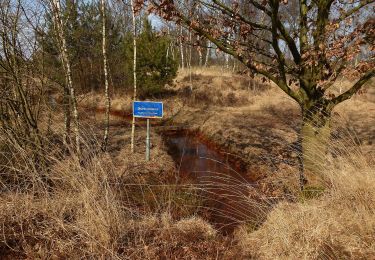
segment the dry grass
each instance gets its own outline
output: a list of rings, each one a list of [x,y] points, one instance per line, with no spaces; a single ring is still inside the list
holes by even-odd
[[[245,257],[252,257],[258,259],[373,259],[375,255],[375,223],[374,219],[375,207],[375,179],[374,162],[367,162],[364,156],[355,155],[350,158],[337,158],[334,165],[327,166],[323,176],[327,185],[326,190],[320,197],[295,203],[281,203],[271,212],[266,221],[259,230],[249,233],[244,226],[237,234],[237,239]]]
[[[373,219],[375,210],[374,203],[375,166],[373,161],[375,116],[373,81],[368,83],[367,92],[356,96],[335,108],[333,116],[333,125],[334,139],[323,146],[330,147],[333,156],[329,156],[320,147],[313,147],[316,154],[322,158],[322,172],[319,178],[320,187],[313,187],[301,197],[301,201],[297,203],[281,203],[270,213],[265,223],[255,232],[247,224],[238,232],[236,238],[242,251],[242,258],[267,259],[372,259],[375,255],[374,233],[375,227]],[[261,174],[261,186],[263,191],[276,196],[290,192],[298,199],[297,187],[293,185],[297,183],[296,169],[291,162],[295,162],[296,156],[293,144],[297,139],[299,109],[296,104],[278,89],[272,85],[271,89],[261,92],[249,91],[247,103],[238,103],[234,105],[210,103],[204,99],[189,106],[175,118],[175,122],[194,124],[198,129],[217,143],[223,145],[226,149],[250,162],[250,174]],[[198,91],[202,84],[209,94],[230,91],[241,93],[241,87],[237,85],[233,91],[229,84],[220,84],[225,77],[231,77],[233,83],[241,81],[234,75],[226,75],[219,72],[193,72],[193,92]],[[335,86],[334,92],[344,91],[353,83],[341,80],[340,86]],[[188,85],[189,73],[184,72],[183,77]],[[211,75],[217,79],[203,85]],[[321,193],[320,197],[314,198]]]
[[[107,155],[90,154],[91,159],[82,166],[74,155],[54,160],[57,156],[48,159],[54,162],[49,169],[48,183],[45,178],[37,184],[28,188],[21,185],[18,191],[3,192],[0,197],[0,219],[1,229],[0,250],[3,256],[9,259],[32,258],[48,258],[61,259],[65,258],[154,259],[249,259],[371,259],[375,253],[375,222],[372,217],[375,212],[375,187],[374,162],[369,160],[359,151],[334,160],[326,166],[326,170],[322,176],[326,189],[320,196],[309,199],[302,197],[298,203],[281,203],[269,213],[270,203],[263,214],[268,214],[265,222],[256,226],[247,224],[236,231],[233,241],[230,237],[224,238],[210,224],[188,212],[171,211],[170,203],[177,198],[170,189],[166,198],[157,198],[158,207],[150,207],[150,201],[147,197],[147,193],[157,196],[163,194],[153,188],[153,169],[148,173],[143,170],[143,178],[134,177],[138,171],[123,171],[122,175],[118,173],[111,160]],[[242,194],[245,205],[256,204],[252,209],[260,210],[266,207],[250,196]],[[24,175],[38,175],[31,180],[38,180],[39,172],[33,171],[31,167]],[[18,155],[18,162],[27,163],[27,158]],[[127,154],[120,151],[119,157]],[[147,164],[140,167],[147,169]],[[139,207],[142,203],[147,207]]]
[[[167,214],[163,214],[159,216],[152,216],[146,217],[135,223],[129,223],[133,228],[126,233],[125,248],[126,255],[133,259],[224,259],[230,259],[231,252],[228,249],[227,243],[207,222],[203,221],[199,218],[193,217],[175,221]]]
[[[114,250],[122,228],[126,214],[116,197],[116,191],[110,184],[113,180],[114,176],[110,161],[106,156],[98,155],[91,151],[84,155],[87,159],[83,165],[75,154],[66,157],[56,144],[49,144],[49,150],[54,152],[31,156],[20,147],[14,145],[8,140],[0,140],[9,147],[9,153],[1,154],[3,161],[1,179],[3,184],[1,196],[0,211],[1,234],[0,245],[1,257],[25,258],[73,258],[85,256],[117,258]],[[18,175],[17,180],[10,175]],[[85,150],[89,149],[91,145],[86,145]]]
[[[236,107],[246,105],[253,102],[253,97],[254,93],[258,94],[268,89],[268,85],[262,83],[259,78],[252,79],[244,75],[234,74],[230,71],[222,70],[219,68],[211,67],[206,69],[196,68],[180,70],[176,79],[175,84],[172,89],[180,93],[180,95],[184,98],[185,102],[191,106],[199,107],[203,104],[213,106]]]
[[[222,76],[227,77],[231,77],[233,76],[233,72],[232,70],[228,70],[220,66],[211,66],[207,67],[191,67],[191,69],[187,68],[183,69],[180,69],[178,72],[177,81],[183,78],[188,77],[189,77],[190,73],[205,76],[221,77]]]
[[[317,148],[316,151],[324,163],[317,192],[299,194],[295,163],[296,153],[293,144],[297,138],[299,108],[277,88],[263,86],[256,78],[249,89],[249,81],[246,77],[212,68],[203,71],[193,68],[191,89],[190,72],[186,70],[180,73],[173,88],[177,94],[165,98],[167,117],[172,116],[171,124],[187,124],[197,129],[236,156],[240,156],[250,164],[249,175],[259,180],[256,189],[246,183],[235,181],[230,185],[217,188],[230,190],[232,197],[220,200],[231,205],[241,202],[242,209],[235,208],[229,216],[244,223],[232,236],[225,237],[206,221],[197,216],[204,192],[210,192],[211,186],[194,187],[190,185],[180,185],[176,182],[174,164],[158,134],[152,132],[152,161],[144,162],[144,128],[137,125],[136,154],[129,153],[130,127],[119,118],[111,117],[111,140],[107,153],[98,152],[99,142],[95,136],[101,136],[103,117],[83,114],[83,129],[92,129],[84,135],[84,154],[78,159],[72,147],[68,153],[57,140],[62,132],[61,115],[52,114],[55,124],[50,131],[43,155],[16,145],[1,133],[0,138],[0,258],[17,259],[73,259],[82,258],[105,259],[368,259],[375,258],[375,168],[373,155],[374,143],[374,92],[370,91],[336,107],[334,134],[338,137],[328,144],[334,152],[332,157]],[[90,95],[80,102],[86,107],[102,107],[101,95]],[[130,97],[116,97],[112,104],[115,110],[129,110]],[[348,134],[342,130],[349,126],[355,129]],[[42,123],[43,132],[48,128]],[[285,201],[276,204],[281,198]]]
[[[95,92],[95,93],[90,92],[92,93],[87,93],[78,97],[78,102],[80,106],[87,109],[88,108],[105,108],[106,101],[103,97],[103,94]],[[116,111],[131,111],[132,98],[130,95],[124,94],[122,95],[117,95],[111,98],[111,108]]]
[[[216,232],[208,223],[197,217],[192,217],[194,211],[185,205],[196,204],[194,194],[187,186],[180,190],[169,180],[174,166],[168,166],[168,159],[165,153],[157,150],[151,151],[157,158],[149,162],[143,162],[143,152],[139,147],[144,138],[138,136],[136,149],[140,152],[130,155],[126,146],[111,155],[99,152],[99,146],[94,135],[88,132],[84,134],[83,154],[79,157],[74,154],[74,148],[67,152],[60,144],[45,140],[45,152],[38,155],[32,150],[27,151],[1,135],[0,143],[9,149],[1,151],[0,178],[1,189],[0,198],[0,258],[17,259],[72,259],[82,258],[121,259],[125,258],[140,259],[178,255],[193,259],[195,255],[204,255],[207,249],[217,252],[211,243],[216,236]],[[146,230],[145,222],[158,219],[151,230]],[[224,242],[219,239],[215,242],[219,248]],[[190,240],[190,245],[181,246]]]

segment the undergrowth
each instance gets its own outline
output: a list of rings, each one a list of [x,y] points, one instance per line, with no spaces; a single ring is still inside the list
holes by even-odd
[[[298,192],[297,173],[291,169],[279,169],[254,183],[232,179],[220,173],[200,185],[175,182],[173,169],[165,173],[166,165],[165,158],[148,163],[139,163],[144,154],[130,154],[126,149],[119,151],[119,157],[124,158],[123,165],[119,166],[110,154],[101,152],[95,136],[88,132],[83,133],[82,155],[77,155],[73,147],[63,145],[58,136],[51,134],[43,140],[43,148],[33,144],[20,145],[18,140],[12,138],[12,133],[0,132],[0,258],[17,259],[75,259],[79,258],[106,259],[370,259],[375,258],[375,161],[372,155],[364,154],[355,140],[341,131],[322,147],[329,147],[329,154],[318,147],[312,147],[321,159],[320,172],[313,185],[309,186],[302,192]],[[234,232],[225,236],[212,219],[226,217],[236,225]],[[274,190],[283,190],[285,194],[273,193]]]
[[[223,246],[225,242],[211,225],[195,215],[198,198],[190,185],[178,188],[172,183],[164,183],[153,176],[138,176],[132,172],[119,173],[110,156],[95,147],[101,147],[93,142],[94,136],[86,134],[81,156],[76,156],[74,149],[44,139],[44,147],[26,148],[18,145],[7,135],[1,135],[0,143],[8,149],[2,149],[0,154],[1,168],[0,182],[1,186],[0,201],[0,258],[21,259],[74,259],[81,258],[122,259],[126,258],[139,259],[151,259],[167,257],[194,258],[198,259],[211,254],[226,254]]]

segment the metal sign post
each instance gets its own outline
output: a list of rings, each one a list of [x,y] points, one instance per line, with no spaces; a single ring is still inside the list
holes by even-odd
[[[149,161],[150,159],[150,121],[148,117],[147,119],[147,128],[146,143],[146,161]]]
[[[133,104],[133,115],[134,117],[145,118],[147,119],[147,124],[146,145],[146,161],[150,161],[150,118],[162,118],[163,116],[163,103],[161,102],[139,101],[134,101]]]

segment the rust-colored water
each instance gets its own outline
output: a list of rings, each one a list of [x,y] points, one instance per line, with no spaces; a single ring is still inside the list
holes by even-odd
[[[204,205],[199,210],[204,217],[225,233],[231,233],[236,226],[247,219],[254,213],[252,208],[249,204],[248,196],[253,184],[252,180],[248,177],[245,163],[237,157],[227,153],[217,145],[197,132],[192,132],[184,130],[176,131],[162,131],[161,133],[169,152],[176,164],[177,170],[176,174],[179,180],[179,183],[184,184],[186,181],[193,182],[198,189]],[[132,117],[131,112],[111,111],[111,115],[122,119],[126,122],[131,122]],[[104,113],[105,109],[97,109],[96,113]],[[144,124],[146,120],[138,120],[137,124]],[[153,125],[159,125],[161,120],[155,120]]]
[[[223,151],[216,145],[201,136],[197,133],[193,133],[185,131],[175,131],[171,132],[165,132],[163,135],[170,154],[175,161],[178,169],[177,173],[180,179],[189,179],[199,188],[203,201],[202,211],[212,224],[229,234],[234,227],[247,219],[251,213],[248,203],[248,194],[253,182],[246,177],[246,169],[245,164],[235,157]]]

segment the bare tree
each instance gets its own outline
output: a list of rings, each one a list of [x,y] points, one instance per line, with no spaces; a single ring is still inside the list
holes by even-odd
[[[206,41],[208,42],[207,44],[206,55],[205,62],[204,66],[207,67],[208,65],[209,58],[211,53],[211,43],[210,41]]]
[[[184,56],[183,39],[183,28],[181,25],[180,27],[179,39],[180,51],[180,55],[181,61],[180,68],[183,69],[184,69],[184,63],[185,65]]]
[[[11,136],[10,138],[17,141],[18,145],[22,146],[28,144],[39,149],[42,145],[39,133],[38,118],[40,111],[40,102],[44,90],[40,86],[43,79],[38,78],[38,75],[34,75],[33,70],[39,72],[25,51],[35,52],[37,48],[35,41],[27,36],[26,31],[33,28],[27,28],[26,24],[22,22],[22,6],[20,0],[15,3],[8,1],[2,1],[0,4],[0,90],[0,129]]]
[[[73,83],[71,67],[67,46],[66,38],[64,30],[64,23],[62,19],[61,12],[61,5],[60,0],[50,0],[51,5],[54,19],[54,23],[58,39],[58,46],[60,54],[60,58],[64,69],[66,79],[66,83],[68,87],[65,91],[69,90],[69,96],[74,119],[75,133],[76,149],[78,156],[80,153],[80,138],[79,123],[79,119],[75,89]],[[69,113],[66,118],[67,121],[70,120]]]
[[[199,67],[201,67],[203,63],[203,59],[202,48],[199,44],[197,48],[199,59],[199,64],[198,62]],[[200,38],[198,35],[197,41],[200,43]]]
[[[189,50],[188,54],[189,52],[188,61],[187,59],[188,64],[187,64],[191,75],[191,71],[192,55],[192,48],[193,50],[192,45],[193,47],[192,40],[192,33],[191,29],[189,29],[188,38],[189,46]]]
[[[103,64],[104,73],[105,91],[106,107],[105,120],[105,128],[102,146],[102,150],[105,151],[107,148],[108,139],[109,131],[109,124],[110,108],[111,104],[109,95],[109,91],[108,70],[107,54],[106,47],[106,0],[101,0],[102,25],[102,42]]]
[[[134,89],[133,96],[133,101],[135,101],[137,97],[137,71],[136,73],[137,65],[137,46],[136,35],[137,37],[136,28],[136,10],[134,5],[133,0],[131,0],[132,19],[133,29],[133,85]],[[135,132],[135,118],[133,115],[132,121],[131,140],[131,152],[134,153]]]

